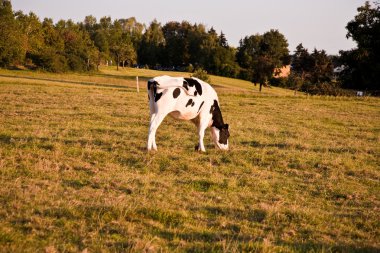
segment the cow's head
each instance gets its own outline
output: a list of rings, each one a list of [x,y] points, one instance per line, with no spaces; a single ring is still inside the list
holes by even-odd
[[[212,134],[212,138],[214,142],[216,147],[222,150],[228,150],[228,139],[230,135],[229,130],[229,125],[227,124],[223,124],[222,126],[218,127],[212,126],[211,129]]]

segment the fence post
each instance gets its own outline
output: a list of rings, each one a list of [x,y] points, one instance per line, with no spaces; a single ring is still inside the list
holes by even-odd
[[[137,75],[136,77],[136,83],[137,91],[139,94],[139,79]]]

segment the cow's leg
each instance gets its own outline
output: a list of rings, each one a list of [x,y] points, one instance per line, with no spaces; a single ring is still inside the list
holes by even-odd
[[[198,146],[198,150],[205,152],[206,151],[204,145],[203,141],[205,133],[205,131],[208,126],[209,121],[204,119],[200,118],[198,128],[199,142]]]
[[[150,150],[155,146],[155,150],[158,148],[153,144],[155,144],[155,140],[151,134],[151,130],[150,130],[156,116],[156,114],[155,113],[151,113],[150,117],[150,121],[148,137],[147,149]]]
[[[157,146],[155,140],[155,136],[157,129],[167,114],[157,113],[152,115],[150,123],[148,139],[148,143],[147,147],[148,151],[152,150],[157,150]]]
[[[155,107],[153,90],[151,89],[152,90],[148,90],[149,105],[150,113],[150,128],[152,124],[153,123],[157,113],[156,112],[157,109]],[[157,150],[156,142],[155,141],[155,137],[151,138],[149,133],[148,138],[148,140],[147,149],[150,150],[153,148],[155,150]]]

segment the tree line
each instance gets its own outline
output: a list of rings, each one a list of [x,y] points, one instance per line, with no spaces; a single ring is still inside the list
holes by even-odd
[[[311,53],[300,43],[292,54],[290,54],[286,37],[277,30],[271,30],[262,34],[247,36],[241,39],[237,48],[230,46],[224,33],[212,28],[208,29],[202,24],[192,24],[186,21],[162,24],[154,20],[147,26],[138,22],[135,18],[119,19],[113,20],[109,17],[104,17],[99,20],[92,16],[85,17],[84,21],[75,23],[71,20],[61,20],[55,23],[49,17],[41,21],[34,13],[25,14],[20,11],[14,12],[9,0],[0,0],[0,67],[8,67],[21,65],[29,68],[55,72],[96,70],[102,64],[113,64],[118,67],[133,66],[163,70],[190,71],[201,70],[212,74],[248,80],[260,84],[260,90],[263,85],[276,85],[313,93],[333,93],[341,88],[378,90],[380,69],[379,58],[379,5],[372,6],[367,2],[359,8],[357,16],[347,24],[347,36],[357,42],[358,48],[347,51],[341,51],[339,56],[330,56],[323,50],[314,49]],[[284,78],[275,78],[276,73],[284,66],[291,64],[291,76]],[[342,71],[338,74],[333,71],[335,66],[342,66]]]

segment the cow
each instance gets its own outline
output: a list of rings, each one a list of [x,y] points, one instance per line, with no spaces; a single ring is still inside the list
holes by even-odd
[[[150,122],[147,146],[148,151],[157,149],[155,138],[157,129],[164,119],[168,114],[176,119],[185,120],[191,120],[197,126],[199,139],[198,145],[194,148],[199,151],[206,152],[203,140],[206,128],[210,126],[212,139],[216,147],[222,150],[228,150],[229,125],[224,123],[219,104],[218,96],[213,88],[207,83],[194,77],[190,78],[163,76],[159,76],[149,80],[147,85],[150,113]]]

